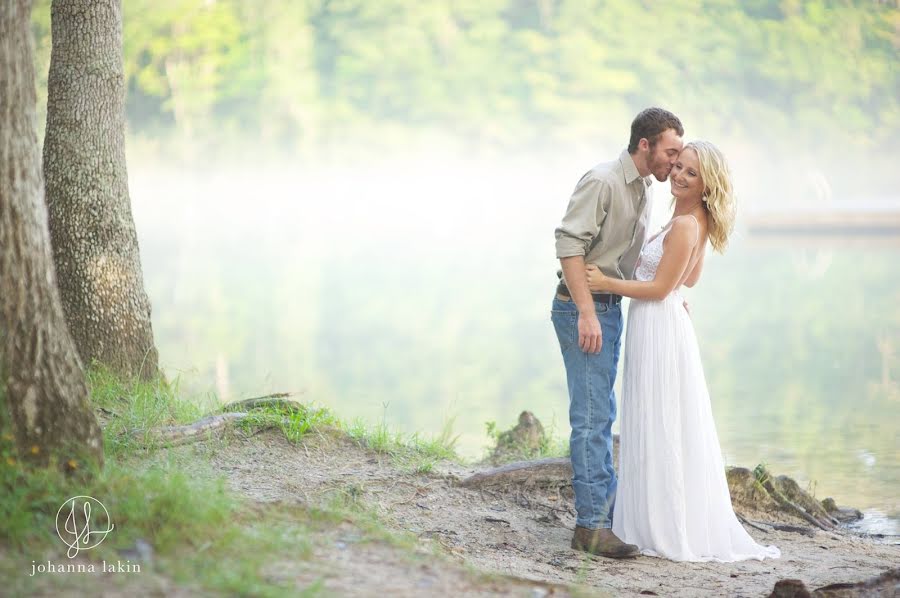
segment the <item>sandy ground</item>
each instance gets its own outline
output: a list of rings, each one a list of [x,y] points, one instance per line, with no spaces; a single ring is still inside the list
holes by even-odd
[[[795,532],[747,530],[759,542],[780,547],[781,559],[728,564],[706,563],[679,563],[648,557],[625,561],[588,556],[568,548],[575,522],[570,489],[514,488],[502,493],[460,488],[455,482],[483,468],[441,463],[429,474],[404,473],[395,466],[390,456],[372,452],[339,435],[311,434],[296,446],[271,430],[248,438],[238,436],[227,442],[209,442],[170,451],[204,453],[211,461],[215,472],[225,477],[230,488],[255,501],[314,504],[337,491],[349,492],[376,511],[389,527],[415,534],[424,552],[438,544],[441,556],[412,563],[381,543],[359,542],[359,530],[334,528],[334,542],[325,542],[313,562],[272,564],[278,574],[296,577],[299,588],[324,574],[325,588],[341,595],[505,595],[554,596],[571,594],[571,583],[588,589],[588,593],[618,596],[768,596],[777,581],[788,578],[801,579],[810,590],[834,583],[864,581],[900,565],[900,543],[897,538],[871,538],[847,530]],[[749,520],[766,521],[763,513],[743,513]],[[482,572],[504,576],[478,580],[472,573]]]

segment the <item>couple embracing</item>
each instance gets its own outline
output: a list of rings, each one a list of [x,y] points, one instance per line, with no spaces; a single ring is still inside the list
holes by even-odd
[[[570,447],[577,518],[572,548],[614,558],[629,558],[642,554],[682,561],[732,561],[780,557],[778,548],[761,546],[752,539],[734,515],[695,333],[680,288],[693,286],[700,279],[707,244],[722,253],[734,226],[735,203],[729,169],[722,153],[707,141],[682,142],[683,126],[675,114],[659,108],[647,108],[632,121],[629,146],[616,160],[596,166],[579,180],[560,226],[556,230],[556,252],[562,266],[562,278],[553,301],[552,319],[565,364],[570,402]],[[659,232],[647,239],[646,231],[650,215],[651,175],[661,182],[669,179],[674,203],[673,217]],[[619,469],[613,469],[611,428],[617,412],[614,387],[622,340],[623,319],[621,307],[623,297],[631,297],[624,351]]]

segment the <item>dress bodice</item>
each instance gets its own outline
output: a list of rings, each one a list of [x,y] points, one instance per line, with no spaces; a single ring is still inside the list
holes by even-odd
[[[641,252],[638,265],[635,272],[635,279],[639,281],[650,281],[654,279],[659,264],[663,253],[663,244],[666,236],[671,228],[672,225],[671,221],[664,229],[644,245]]]

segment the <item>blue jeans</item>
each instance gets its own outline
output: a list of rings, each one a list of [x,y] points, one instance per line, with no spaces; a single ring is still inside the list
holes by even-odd
[[[587,354],[578,346],[578,313],[575,303],[554,298],[551,317],[559,342],[566,370],[570,402],[569,415],[571,429],[570,452],[574,475],[573,483],[578,526],[593,529],[611,527],[611,516],[617,485],[617,479],[612,460],[613,445],[611,428],[616,416],[616,400],[614,390],[623,324],[621,305],[594,304],[602,329],[602,346],[600,354]]]

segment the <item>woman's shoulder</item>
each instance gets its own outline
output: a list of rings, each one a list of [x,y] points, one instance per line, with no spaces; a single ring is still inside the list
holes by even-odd
[[[673,219],[671,227],[671,232],[675,237],[686,241],[692,245],[696,244],[703,234],[703,228],[697,218],[691,214],[678,216]]]
[[[692,227],[699,227],[700,224],[697,218],[692,214],[684,214],[684,215],[673,217],[673,226]]]

